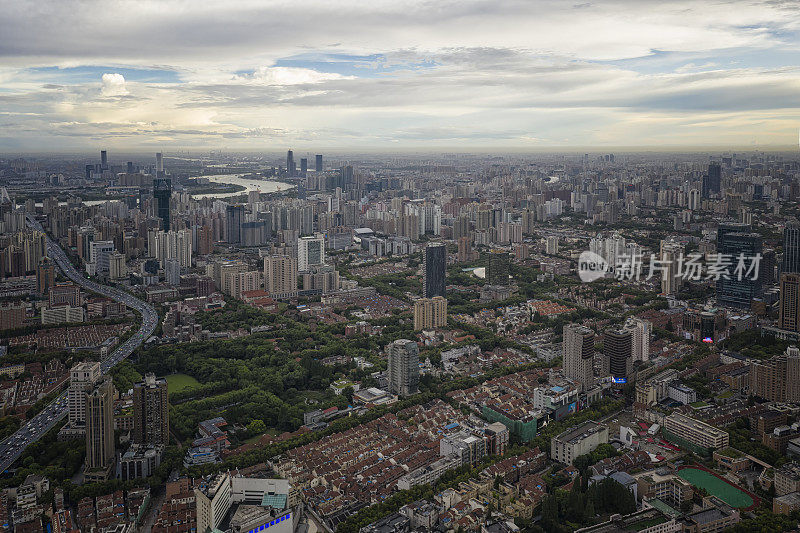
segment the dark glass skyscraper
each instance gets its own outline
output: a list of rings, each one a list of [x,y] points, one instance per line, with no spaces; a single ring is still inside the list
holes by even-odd
[[[445,297],[446,258],[447,252],[446,247],[444,243],[430,243],[425,250],[424,277],[424,298],[431,298],[435,296],[440,296]]]
[[[493,250],[489,253],[485,276],[487,284],[492,285],[509,286],[510,262],[510,256],[507,251],[499,250]]]
[[[308,159],[306,158],[301,158],[300,163],[300,173],[302,177],[307,177]]]
[[[295,174],[295,166],[293,154],[293,150],[287,150],[287,158],[286,162],[287,172],[290,177],[293,177]]]
[[[632,366],[632,349],[633,335],[632,330],[624,329],[613,329],[605,332],[603,343],[603,351],[607,361],[610,373],[615,378],[627,378]]]
[[[702,196],[707,199],[713,193],[720,193],[721,189],[721,168],[719,163],[711,163],[709,166],[707,175],[703,177],[702,184]]]
[[[784,230],[783,249],[782,273],[800,273],[800,222],[793,218],[788,221]]]
[[[717,300],[720,305],[749,309],[753,298],[760,296],[762,292],[762,279],[760,275],[755,279],[751,279],[754,274],[746,275],[746,271],[757,254],[762,254],[762,236],[757,233],[733,232],[724,234],[721,240],[718,233],[718,253],[723,254],[730,263],[728,271],[728,280],[722,275],[716,284],[716,290]],[[739,275],[735,271],[741,253],[744,257],[745,272],[742,273],[742,279],[738,279]]]
[[[226,241],[229,243],[241,243],[241,231],[244,213],[244,209],[242,205],[229,205],[226,210]]]
[[[170,178],[157,178],[153,180],[153,193],[156,203],[157,216],[162,220],[164,231],[170,231],[170,201],[172,190]]]
[[[323,159],[322,161],[323,156],[321,154],[317,154],[315,157],[315,168],[316,172],[322,172],[323,170]]]

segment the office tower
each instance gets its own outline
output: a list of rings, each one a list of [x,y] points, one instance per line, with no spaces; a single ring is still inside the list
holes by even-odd
[[[135,444],[161,445],[166,446],[169,440],[169,416],[168,389],[166,380],[162,378],[158,379],[151,373],[146,373],[144,381],[134,384],[133,393],[133,402],[134,414],[132,439]]]
[[[703,198],[708,198],[713,194],[719,194],[721,191],[721,166],[717,163],[711,163],[708,168],[708,174],[702,178],[702,194]]]
[[[649,321],[634,317],[626,319],[625,329],[630,330],[633,336],[632,341],[632,355],[633,361],[649,361],[649,351],[650,353],[649,342],[652,329],[652,325]]]
[[[632,370],[632,347],[633,335],[632,331],[623,329],[607,330],[604,334],[603,347],[603,351],[607,368],[613,378],[617,380],[627,379]]]
[[[762,254],[762,237],[759,233],[726,232],[719,243],[718,252],[730,261],[728,280],[722,275],[716,283],[716,295],[718,304],[722,305],[749,309],[753,299],[762,295],[762,280],[760,276],[752,279],[755,272],[748,273],[747,271],[757,254]],[[741,273],[741,278],[735,270],[738,264],[740,255],[744,258],[745,271]]]
[[[133,174],[134,172],[134,164],[132,161],[128,161],[126,164],[126,173],[129,174]]]
[[[241,242],[241,228],[244,216],[244,207],[241,205],[231,205],[226,207],[226,242],[233,244],[237,244]]]
[[[800,402],[800,350],[795,346],[789,346],[785,353],[766,360],[751,361],[750,368],[750,394],[769,401],[795,403]]]
[[[158,177],[161,177],[161,175],[164,171],[163,160],[163,155],[161,152],[157,152],[159,153],[156,153],[156,170]]]
[[[759,270],[759,276],[762,280],[762,289],[765,289],[775,283],[776,279],[775,271],[776,263],[776,254],[774,249],[769,248],[765,248],[762,252],[761,264]]]
[[[90,164],[86,164],[88,165],[85,165],[85,179],[89,180],[91,177],[95,169],[95,166]]]
[[[573,379],[581,383],[585,389],[593,388],[594,382],[593,366],[595,349],[594,344],[595,335],[591,329],[577,324],[568,324],[563,327],[563,335],[562,354],[564,374],[567,378]]]
[[[293,150],[287,150],[287,157],[286,162],[287,172],[290,177],[293,177],[295,174],[295,166],[293,154]]]
[[[300,175],[303,177],[307,177],[308,162],[308,158],[301,158],[300,163]]]
[[[170,201],[172,193],[171,178],[157,178],[153,180],[153,193],[156,203],[156,215],[162,220],[163,230],[168,231],[170,230]]]
[[[315,156],[315,171],[318,172],[322,172],[323,170],[323,157],[320,153]]]
[[[101,170],[108,170],[109,166],[108,168],[107,151],[105,150],[101,150],[101,167],[100,165]]]
[[[432,298],[436,296],[446,297],[446,272],[447,252],[446,245],[441,242],[430,243],[425,249],[424,268],[424,277],[423,296],[426,298]]]
[[[792,218],[786,222],[783,238],[783,259],[781,273],[796,273],[800,272],[800,223],[796,218]]]
[[[782,273],[780,280],[780,291],[779,328],[783,330],[795,332],[800,332],[800,273]]]
[[[41,297],[48,293],[49,289],[55,285],[55,264],[47,257],[43,257],[39,262],[36,269],[37,285],[37,292]]]
[[[107,479],[113,465],[115,453],[113,402],[114,398],[114,388],[110,377],[105,377],[92,391],[85,393],[86,431],[86,469],[84,474],[85,480],[103,480]]]
[[[492,285],[508,286],[510,283],[509,279],[510,267],[510,256],[508,252],[501,250],[492,250],[488,255],[485,277],[487,284]]]
[[[110,254],[114,252],[114,245],[112,241],[95,241],[90,243],[90,247],[89,260],[86,265],[86,270],[90,275],[107,276],[109,272],[109,260]]]
[[[299,237],[298,242],[298,271],[303,272],[308,271],[312,265],[321,265],[325,263],[325,258],[324,235],[320,234],[312,236]]]
[[[432,298],[422,298],[415,301],[414,306],[414,329],[418,330],[439,328],[447,325],[447,300],[439,295]]]
[[[82,427],[85,426],[86,415],[85,396],[87,392],[93,389],[101,377],[100,362],[82,362],[73,366],[70,371],[70,383],[68,393],[69,424],[74,427],[78,426]]]
[[[298,268],[296,259],[288,256],[269,256],[264,258],[264,288],[272,297],[277,299],[290,298],[296,296],[298,291]]]
[[[405,339],[400,339],[391,343],[387,346],[388,356],[388,362],[389,384],[390,392],[402,396],[409,396],[418,392],[419,372],[419,350],[416,342]]]

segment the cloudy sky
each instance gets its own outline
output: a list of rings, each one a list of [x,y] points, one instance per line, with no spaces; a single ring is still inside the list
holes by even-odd
[[[135,150],[194,148],[217,149],[426,148],[617,146],[797,146],[800,113],[800,2],[775,0],[757,2],[649,1],[428,0],[210,1],[140,0],[136,1],[0,0],[0,152],[62,150],[126,149]]]

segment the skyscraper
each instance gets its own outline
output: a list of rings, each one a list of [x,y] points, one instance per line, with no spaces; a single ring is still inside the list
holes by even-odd
[[[111,378],[107,376],[90,392],[85,393],[86,429],[86,467],[83,478],[87,481],[102,481],[108,479],[114,460],[115,450],[113,404],[114,389]]]
[[[300,175],[303,177],[307,177],[308,159],[306,158],[301,158],[300,163]]]
[[[287,157],[286,162],[287,172],[290,177],[294,177],[295,173],[295,166],[293,154],[293,150],[287,150]]]
[[[432,299],[435,295],[445,297],[446,287],[446,262],[447,252],[446,245],[441,242],[430,243],[425,249],[423,297]]]
[[[167,383],[165,379],[157,379],[154,374],[149,373],[144,376],[144,381],[135,384],[133,390],[134,423],[132,436],[133,442],[137,444],[160,445],[167,446],[169,439],[169,411]]]
[[[170,230],[170,201],[172,192],[171,179],[169,178],[157,178],[153,180],[153,193],[156,203],[157,216],[163,221],[163,228],[166,232]]]
[[[298,289],[298,272],[297,261],[295,258],[287,256],[268,256],[264,258],[264,287],[271,297],[278,299],[289,298],[297,295]]]
[[[609,371],[612,377],[616,379],[627,379],[632,370],[632,348],[633,334],[631,330],[621,329],[607,330],[604,334],[603,347],[603,351]]]
[[[492,285],[508,286],[510,284],[509,280],[510,266],[510,257],[508,251],[498,250],[492,250],[488,255],[485,277],[487,284]]]
[[[447,325],[447,300],[439,295],[432,298],[420,298],[414,302],[414,329],[419,330],[443,327]]]
[[[101,150],[101,166],[100,164],[101,171],[108,170],[109,166],[108,168],[107,151],[105,150]]]
[[[317,265],[321,265],[325,263],[325,254],[324,235],[320,234],[312,236],[299,237],[298,242],[298,271],[303,272],[308,271],[311,266]]]
[[[43,257],[39,262],[36,269],[37,285],[37,293],[42,296],[47,294],[50,288],[55,285],[55,264],[47,257]]]
[[[744,258],[744,267],[749,268],[756,255],[762,253],[762,236],[757,233],[734,232],[730,233],[725,232],[719,244],[718,252],[728,259],[731,263],[727,279],[722,275],[716,284],[716,294],[717,300],[720,305],[749,309],[753,299],[762,295],[762,280],[760,276],[752,280],[754,273],[741,272],[741,276],[735,272],[740,256]]]
[[[73,366],[70,371],[70,383],[68,391],[68,411],[69,423],[72,428],[84,428],[86,421],[86,411],[85,396],[87,392],[92,390],[101,377],[100,362],[81,362]]]
[[[403,396],[409,396],[418,392],[419,372],[419,349],[415,341],[404,339],[400,339],[391,343],[387,346],[388,354],[388,360],[389,384],[390,392]]]
[[[781,272],[785,273],[800,273],[800,223],[795,217],[788,220],[784,230],[783,241],[783,259]]]
[[[800,332],[800,273],[782,273],[780,280],[780,291],[779,328],[785,330],[795,332]]]
[[[652,329],[652,323],[641,318],[631,317],[626,320],[625,329],[632,331],[632,355],[633,361],[649,361],[649,346],[650,336]]]
[[[320,153],[315,156],[315,171],[318,172],[322,172],[323,170],[323,157]]]
[[[241,242],[241,230],[244,214],[244,207],[241,205],[229,205],[226,209],[226,242],[233,244],[237,244]]]
[[[591,329],[577,324],[568,324],[563,327],[563,334],[562,355],[564,371],[564,375],[581,383],[585,389],[591,388],[594,384],[593,366],[595,349],[594,344],[595,335]]]
[[[708,168],[708,174],[702,178],[702,196],[705,198],[709,198],[713,194],[717,194],[721,192],[721,168],[719,163],[712,162]]]
[[[163,153],[159,152],[155,154],[156,156],[156,167],[157,177],[162,177],[163,171],[164,173],[163,158]]]

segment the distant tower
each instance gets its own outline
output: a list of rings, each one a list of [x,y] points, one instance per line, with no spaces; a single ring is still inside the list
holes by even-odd
[[[784,239],[783,254],[782,273],[800,273],[800,222],[793,218],[788,221],[784,230]]]
[[[287,150],[287,162],[286,166],[288,175],[292,178],[295,174],[295,166],[293,154],[293,150]]]
[[[226,240],[228,243],[237,244],[241,242],[241,230],[244,214],[244,209],[242,205],[229,205],[226,210]]]
[[[306,158],[301,158],[300,163],[300,173],[301,177],[307,177],[308,159]]]
[[[163,161],[163,155],[161,152],[157,152],[159,153],[156,153],[156,169],[157,175],[158,177],[162,177],[163,171],[164,173]]]
[[[101,170],[108,170],[107,151],[102,149],[101,154]]]
[[[163,227],[164,231],[170,231],[170,200],[172,192],[171,179],[167,178],[157,178],[153,180],[154,195],[156,202],[157,215],[163,222]]]
[[[315,171],[318,172],[322,172],[323,170],[323,157],[320,153],[315,156]]]
[[[446,285],[446,261],[447,253],[445,244],[440,242],[430,244],[425,248],[423,297],[432,299],[435,295],[445,297]]]
[[[388,362],[389,384],[390,392],[402,396],[409,396],[418,392],[419,374],[419,350],[416,342],[405,339],[400,339],[393,342],[387,346],[388,352]]]
[[[153,373],[147,373],[143,381],[135,384],[133,390],[134,423],[132,436],[133,442],[139,444],[160,445],[167,446],[169,439],[169,409],[167,383],[165,379],[157,379]]]

